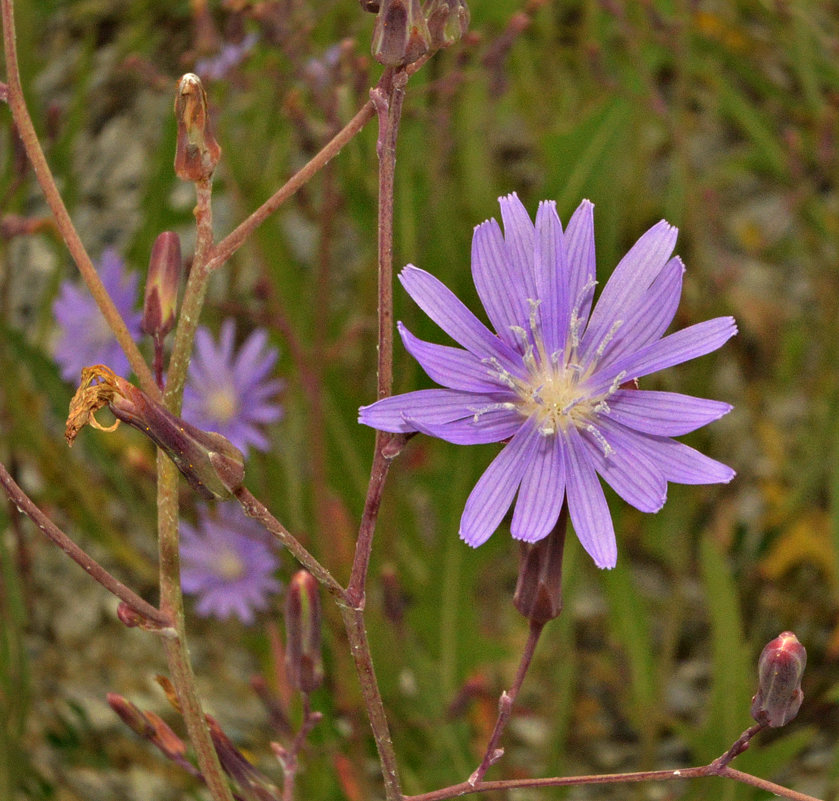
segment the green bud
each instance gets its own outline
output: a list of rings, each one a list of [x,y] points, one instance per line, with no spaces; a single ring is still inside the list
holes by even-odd
[[[468,30],[470,18],[470,12],[464,0],[427,0],[423,10],[426,16],[431,45],[434,49],[448,47],[460,40]]]
[[[151,253],[145,291],[142,324],[142,330],[147,334],[161,340],[174,328],[182,261],[179,236],[173,232],[167,231],[162,233],[156,238]]]
[[[198,76],[188,72],[179,81],[174,107],[177,124],[177,136],[174,166],[176,175],[183,180],[196,182],[210,179],[221,156],[221,149],[212,132],[206,93]]]
[[[286,633],[286,670],[289,682],[299,692],[310,693],[321,685],[323,678],[323,670],[321,652],[321,616],[320,601],[317,582],[307,570],[300,570],[292,577],[287,593],[285,611]]]
[[[382,0],[374,28],[372,44],[372,52],[377,61],[387,66],[395,67],[408,65],[416,61],[429,51],[430,38],[427,23],[420,6],[420,0]]]
[[[766,645],[760,656],[758,666],[759,684],[757,694],[752,698],[751,715],[756,722],[774,727],[781,727],[794,718],[800,709],[804,697],[801,688],[801,682],[806,664],[806,651],[793,632],[786,631],[781,634]]]

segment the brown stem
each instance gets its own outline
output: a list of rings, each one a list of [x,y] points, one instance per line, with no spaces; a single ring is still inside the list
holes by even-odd
[[[246,515],[258,521],[270,533],[277,538],[296,559],[335,597],[343,599],[345,594],[343,587],[338,583],[327,569],[304,547],[270,512],[265,506],[246,489],[243,487],[235,492],[235,497],[240,503]]]
[[[161,629],[170,630],[173,624],[171,616],[148,603],[113,576],[74,542],[39,509],[14,480],[4,465],[0,462],[0,481],[8,496],[20,512],[27,515],[47,537],[104,587],[139,615]]]
[[[387,719],[375,674],[370,648],[366,632],[363,609],[351,607],[343,603],[339,603],[362,692],[369,721],[378,751],[387,801],[401,801],[402,797],[397,762]]]
[[[513,706],[532,660],[539,638],[544,627],[544,623],[530,620],[528,639],[521,657],[517,672],[513,683],[509,691],[502,692],[499,702],[499,713],[483,758],[479,766],[470,777],[467,783],[474,786],[480,783],[489,767],[499,760],[504,751],[498,747],[502,735],[511,715]]]
[[[386,69],[381,84],[370,92],[379,117],[380,132],[377,147],[379,162],[378,249],[378,360],[377,397],[381,399],[391,394],[393,367],[392,359],[393,343],[393,217],[396,146],[408,73],[401,71],[394,73]],[[374,531],[390,460],[384,456],[391,439],[389,434],[377,432],[370,478],[347,594],[350,605],[363,609],[367,574],[372,550]],[[390,86],[386,97],[383,87]]]
[[[97,305],[122,348],[144,391],[154,399],[160,399],[160,391],[152,373],[132,337],[123,319],[104,287],[94,266],[83,245],[56,185],[25,103],[19,72],[16,47],[13,0],[0,0],[2,11],[4,48],[8,82],[8,102],[20,137],[45,198],[53,214],[63,239]]]
[[[216,244],[207,263],[207,272],[212,272],[220,267],[239,249],[258,226],[262,223],[333,158],[337,155],[346,144],[353,139],[373,117],[375,113],[372,102],[368,102],[356,114],[345,127],[334,136],[309,162],[229,234]]]
[[[473,786],[467,781],[427,793],[403,797],[402,801],[442,801],[479,792],[483,793],[499,790],[508,791],[512,789],[559,787],[602,784],[637,783],[651,781],[681,780],[716,776],[732,779],[765,790],[778,796],[798,801],[820,801],[820,799],[727,767],[714,771],[710,765],[699,767],[615,774],[609,774],[480,782]]]

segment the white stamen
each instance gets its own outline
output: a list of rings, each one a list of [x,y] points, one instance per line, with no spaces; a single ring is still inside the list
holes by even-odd
[[[598,358],[602,356],[607,346],[618,330],[623,324],[623,320],[616,320],[613,324],[610,330],[606,335],[597,348],[596,355]]]
[[[615,451],[606,440],[602,433],[593,425],[589,424],[585,428],[598,442],[604,450],[604,457],[608,458]]]

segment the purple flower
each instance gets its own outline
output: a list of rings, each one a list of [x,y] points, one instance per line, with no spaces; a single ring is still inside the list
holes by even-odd
[[[267,346],[267,332],[261,329],[254,331],[238,350],[234,351],[235,327],[233,320],[223,321],[218,346],[207,328],[198,328],[195,351],[190,365],[185,389],[182,416],[197,427],[222,434],[247,455],[249,445],[263,452],[270,448],[269,441],[260,426],[280,420],[283,410],[274,398],[284,383],[279,380],[269,378],[278,358],[278,350]]]
[[[53,313],[60,326],[60,334],[54,349],[54,357],[60,366],[62,379],[77,382],[83,367],[101,363],[107,365],[118,375],[126,377],[129,371],[129,363],[114,335],[86,288],[68,280],[61,283],[58,296],[53,305]],[[126,272],[125,264],[113,249],[105,249],[100,262],[99,274],[105,288],[125,321],[129,331],[134,339],[140,338],[140,324],[142,313],[135,310],[137,298],[138,274]]]
[[[182,521],[180,550],[182,563],[182,585],[184,592],[199,595],[196,611],[201,616],[225,619],[235,614],[245,625],[253,622],[255,611],[267,608],[269,596],[280,591],[281,584],[273,575],[280,561],[268,543],[267,535],[260,525],[245,516],[237,503],[217,504],[212,512],[207,508],[200,508],[197,528]]]
[[[390,432],[421,432],[463,445],[510,440],[473,488],[461,518],[460,537],[474,547],[490,538],[518,494],[511,525],[512,537],[531,543],[545,537],[556,524],[564,500],[579,540],[600,568],[614,567],[617,555],[614,528],[598,474],[626,501],[645,513],[658,511],[666,499],[667,481],[688,484],[727,482],[735,475],[732,469],[671,438],[694,430],[730,411],[729,404],[674,393],[635,389],[635,379],[714,351],[737,332],[733,317],[716,318],[663,337],[677,310],[684,268],[679,257],[670,258],[678,231],[663,220],[646,232],[616,267],[592,311],[595,278],[593,204],[584,200],[573,215],[564,234],[553,202],[541,202],[534,225],[516,194],[499,199],[505,233],[493,218],[476,227],[472,245],[472,273],[478,294],[497,335],[492,334],[437,278],[409,264],[399,278],[419,307],[466,350],[424,342],[398,324],[405,347],[431,378],[445,387],[389,397],[360,410],[359,422]]]

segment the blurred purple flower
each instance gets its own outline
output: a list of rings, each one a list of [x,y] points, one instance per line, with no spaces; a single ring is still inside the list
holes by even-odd
[[[258,41],[258,36],[254,33],[249,33],[239,43],[226,43],[214,57],[197,60],[193,71],[206,81],[213,80],[222,80],[236,67],[243,62]]]
[[[61,369],[61,377],[67,381],[78,382],[83,367],[101,363],[111,368],[117,375],[128,377],[129,363],[116,339],[86,287],[67,280],[61,283],[58,296],[53,304],[53,313],[59,324],[60,333],[54,349],[54,357]],[[105,288],[125,321],[129,331],[135,340],[140,338],[141,311],[135,310],[137,299],[138,276],[136,272],[127,272],[124,262],[113,249],[106,249],[102,255],[99,267],[99,274]]]
[[[229,319],[222,323],[218,346],[207,328],[199,328],[196,335],[194,355],[190,364],[184,396],[182,417],[202,429],[219,433],[228,439],[246,455],[249,445],[260,451],[268,451],[270,443],[260,426],[278,421],[282,416],[282,408],[275,397],[284,384],[281,380],[269,378],[278,358],[278,350],[267,346],[268,334],[261,328],[253,332],[238,350],[234,352],[235,322]]]
[[[281,584],[273,575],[279,564],[279,559],[270,545],[266,533],[259,524],[245,516],[237,503],[216,504],[213,511],[205,507],[200,508],[197,527],[181,522],[181,537],[182,585],[184,593],[199,595],[195,612],[202,616],[225,619],[235,615],[245,624],[253,623],[256,611],[267,608],[270,596],[280,590]]]
[[[546,537],[557,521],[564,499],[579,540],[601,569],[615,566],[617,555],[614,527],[597,473],[626,501],[645,513],[659,511],[666,499],[667,481],[688,484],[727,482],[735,475],[732,469],[671,438],[694,430],[728,413],[729,404],[669,392],[636,390],[633,380],[716,350],[737,331],[732,317],[719,317],[661,337],[676,315],[684,269],[679,257],[670,258],[678,231],[662,220],[643,235],[613,271],[592,312],[595,278],[593,205],[584,200],[563,232],[553,201],[541,202],[534,225],[516,194],[499,199],[505,232],[493,218],[476,227],[472,245],[472,274],[478,293],[497,335],[492,334],[437,278],[409,264],[399,278],[419,307],[466,350],[424,342],[398,324],[405,347],[432,379],[447,388],[415,391],[385,399],[360,409],[359,422],[390,433],[418,431],[462,445],[510,440],[473,488],[461,518],[460,537],[473,547],[484,543],[495,531],[518,493],[511,525],[512,537],[532,543]]]

